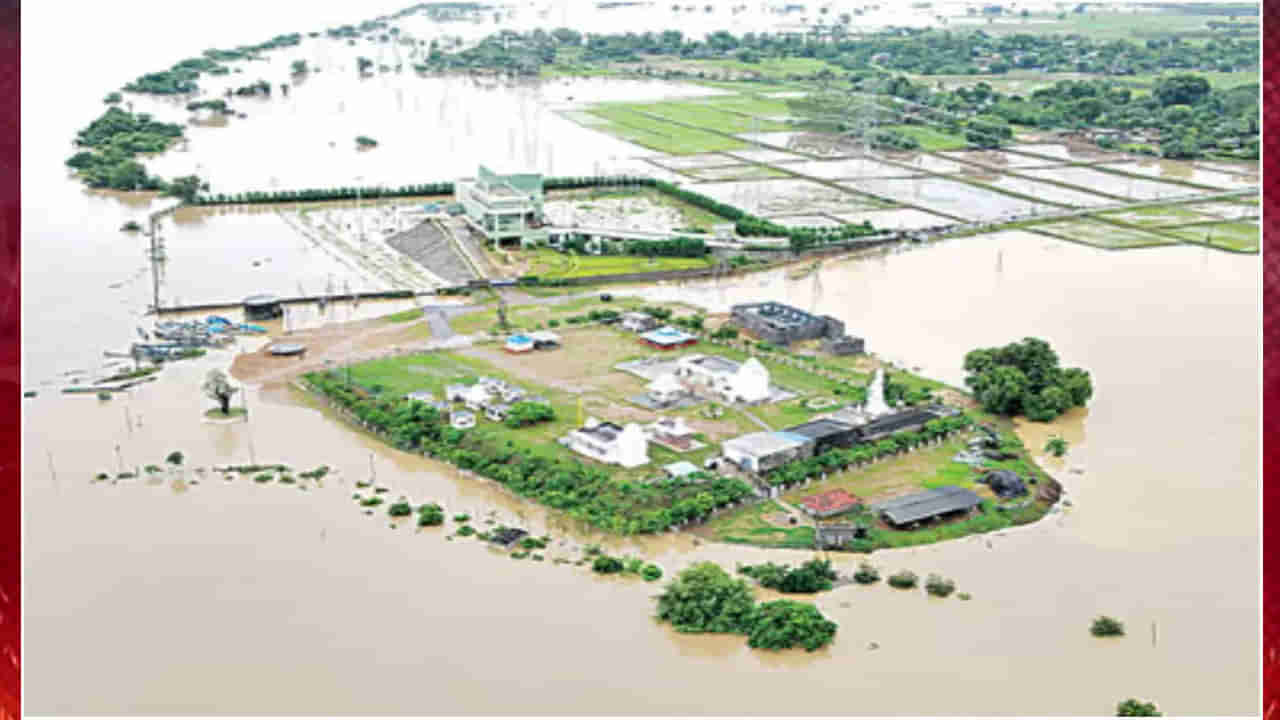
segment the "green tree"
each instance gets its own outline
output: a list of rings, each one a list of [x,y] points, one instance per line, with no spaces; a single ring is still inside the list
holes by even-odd
[[[716,564],[704,561],[685,569],[666,588],[658,600],[658,619],[670,622],[678,632],[693,632],[737,633],[746,631],[752,618],[754,601],[751,590],[744,581],[732,577]]]
[[[1143,702],[1133,698],[1129,698],[1117,704],[1116,716],[1120,717],[1141,716],[1163,716],[1154,702]]]
[[[750,617],[748,636],[748,645],[753,648],[774,649],[784,649],[802,647],[811,652],[829,644],[835,636],[838,627],[836,623],[828,619],[812,604],[783,599],[761,604]]]
[[[1114,618],[1104,615],[1095,618],[1090,627],[1090,632],[1097,637],[1123,636],[1125,633],[1124,627],[1122,622]]]
[[[438,503],[428,503],[419,507],[418,512],[418,519],[417,523],[419,527],[434,526],[438,526],[443,524],[445,517],[444,510]]]
[[[209,370],[202,387],[203,392],[210,398],[219,403],[220,410],[224,416],[230,413],[230,400],[239,389],[231,385],[229,379],[224,372],[218,369]]]
[[[1204,77],[1188,73],[1164,76],[1157,80],[1152,90],[1153,97],[1157,98],[1162,106],[1181,105],[1195,105],[1210,93],[1210,85]]]
[[[1066,452],[1068,448],[1068,444],[1066,440],[1060,436],[1054,435],[1048,439],[1043,449],[1056,457],[1062,457]]]

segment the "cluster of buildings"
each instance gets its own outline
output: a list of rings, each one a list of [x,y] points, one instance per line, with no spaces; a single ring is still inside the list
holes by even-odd
[[[407,394],[406,398],[429,404],[448,417],[451,427],[458,429],[467,429],[475,426],[478,414],[499,423],[505,419],[512,405],[518,402],[547,402],[546,398],[529,395],[525,390],[498,378],[483,377],[473,384],[449,384],[444,391],[444,400],[438,402],[429,391],[418,391]],[[454,404],[461,404],[463,408],[457,408]]]

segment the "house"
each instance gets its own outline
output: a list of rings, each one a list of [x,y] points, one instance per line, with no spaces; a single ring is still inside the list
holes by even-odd
[[[698,467],[692,463],[687,461],[679,461],[665,466],[662,468],[669,478],[676,479],[683,478],[700,471]]]
[[[643,333],[640,337],[642,342],[654,348],[662,350],[670,350],[691,345],[697,343],[697,337],[691,334],[669,326],[665,326]]]
[[[544,330],[531,333],[529,336],[533,342],[534,349],[539,350],[554,349],[560,347],[561,341],[559,335],[551,331]]]
[[[874,505],[872,509],[891,525],[898,528],[945,516],[969,512],[980,505],[982,499],[970,489],[955,486],[945,486],[893,499]]]
[[[780,431],[764,431],[745,435],[725,441],[722,445],[723,455],[744,471],[762,474],[794,460],[812,456],[812,441],[806,437]]]
[[[522,353],[532,351],[535,347],[534,340],[529,336],[517,334],[508,337],[504,346],[504,350],[509,353]]]
[[[648,313],[633,311],[622,314],[620,324],[623,329],[631,332],[642,333],[655,329],[658,325],[658,320]]]
[[[829,315],[817,316],[789,305],[770,301],[738,304],[731,307],[730,323],[770,343],[786,346],[790,343],[821,339],[824,351],[839,355],[865,353],[865,342],[860,338],[847,336],[843,322]]]
[[[815,529],[815,541],[819,548],[840,548],[847,547],[853,540],[866,536],[866,529],[860,526],[835,524],[833,525],[818,525]]]
[[[479,383],[470,386],[464,394],[463,401],[467,408],[473,411],[480,412],[491,402],[491,395],[489,389],[484,384]]]
[[[846,512],[862,504],[862,500],[842,489],[834,489],[825,492],[801,498],[800,502],[805,512],[811,516],[818,518],[825,518]]]
[[[785,431],[810,438],[814,443],[814,455],[820,455],[834,448],[849,448],[859,443],[859,432],[856,426],[827,418],[822,418],[784,429]]]
[[[604,463],[616,464],[626,468],[637,467],[648,463],[647,440],[641,427],[634,423],[629,423],[624,427],[608,422],[602,422],[594,418],[588,418],[583,427],[574,430],[561,439],[561,443],[573,451]]]
[[[455,202],[462,207],[466,223],[487,240],[499,244],[517,243],[522,246],[529,246],[546,239],[546,230],[542,228],[544,191],[542,175],[538,174],[519,174],[499,175],[483,165],[478,168],[477,177],[459,179],[454,184]]]
[[[646,394],[656,405],[665,406],[675,404],[688,395],[688,392],[673,374],[668,373],[660,376],[646,386]]]
[[[661,418],[645,427],[645,433],[650,440],[677,452],[684,452],[701,446],[694,436],[695,431],[686,424],[682,417]]]
[[[751,358],[742,364],[719,356],[691,355],[680,359],[675,370],[677,377],[685,379],[699,389],[704,389],[728,402],[756,403],[766,400],[770,397],[770,379],[768,371],[757,359]]]
[[[474,427],[476,423],[476,418],[474,413],[466,410],[455,410],[450,413],[450,425],[455,429],[468,429]]]

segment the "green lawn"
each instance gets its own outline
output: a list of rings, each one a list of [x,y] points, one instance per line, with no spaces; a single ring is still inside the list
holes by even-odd
[[[770,78],[785,78],[789,75],[810,75],[828,69],[838,74],[843,73],[843,69],[816,58],[789,57],[787,58],[764,58],[756,63],[748,63],[730,59],[712,59],[695,61],[695,65],[743,73],[757,73]]]
[[[936,151],[964,149],[968,147],[968,143],[962,136],[946,133],[927,126],[917,125],[887,125],[882,128],[888,130],[895,130],[915,139],[920,143],[921,149],[928,151]]]
[[[1175,205],[1165,205],[1163,206],[1144,207],[1100,213],[1097,217],[1109,219],[1145,227],[1160,227],[1190,223],[1203,222],[1212,218],[1195,212],[1187,208]]]
[[[813,548],[815,540],[812,527],[800,525],[794,526],[780,526],[767,521],[766,517],[771,515],[780,516],[786,511],[774,501],[769,501],[748,506],[722,514],[696,530],[697,534],[723,542],[782,548]]]
[[[1108,249],[1117,249],[1174,244],[1176,241],[1171,238],[1147,232],[1137,228],[1128,228],[1088,219],[1082,218],[1066,221],[1037,225],[1035,229],[1061,238]]]
[[[530,273],[545,278],[576,278],[603,275],[690,269],[708,267],[708,261],[700,258],[621,256],[570,255],[547,249],[534,250],[537,255],[541,270],[532,268]]]

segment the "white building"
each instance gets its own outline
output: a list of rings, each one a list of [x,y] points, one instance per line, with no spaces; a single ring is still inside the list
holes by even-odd
[[[455,201],[463,207],[468,224],[489,240],[501,244],[514,241],[522,245],[529,245],[546,239],[546,232],[543,228],[543,182],[540,174],[519,174],[499,175],[480,165],[476,178],[461,178],[454,183]]]
[[[743,470],[756,473],[764,473],[793,460],[805,458],[812,449],[813,441],[808,437],[781,431],[752,433],[725,441],[722,445],[723,455]]]
[[[646,434],[651,438],[657,437],[683,439],[692,437],[696,431],[688,425],[682,417],[663,417],[645,427]]]
[[[638,333],[647,332],[656,328],[659,324],[656,318],[647,313],[635,311],[622,313],[620,326],[625,330]]]
[[[669,405],[679,401],[689,393],[673,374],[668,373],[660,376],[646,386],[646,393],[653,402],[659,405]]]
[[[754,357],[741,364],[719,356],[692,355],[681,358],[678,362],[675,374],[699,389],[719,397],[727,402],[754,403],[766,400],[770,397],[770,377],[767,369]]]
[[[643,429],[638,424],[630,423],[623,427],[613,423],[600,421],[594,418],[588,418],[586,424],[581,428],[572,431],[560,440],[563,444],[575,452],[605,463],[619,465],[626,468],[637,467],[648,463],[647,442]]]

